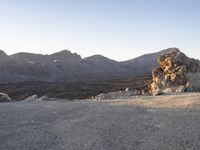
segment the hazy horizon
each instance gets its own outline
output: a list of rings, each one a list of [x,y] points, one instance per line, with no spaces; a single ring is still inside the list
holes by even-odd
[[[1,3],[0,8],[0,48],[8,54],[13,54],[19,52],[26,52],[44,54],[51,54],[65,49],[69,50],[73,53],[78,53],[84,58],[92,55],[99,54],[114,60],[121,61],[131,59],[144,54],[158,51],[172,47],[176,47],[190,57],[200,59],[198,47],[200,47],[200,32],[199,28],[200,24],[200,11],[199,9],[200,1],[196,0],[169,0],[165,1],[159,0],[154,0],[150,1],[144,0],[84,0],[34,0],[0,0]]]

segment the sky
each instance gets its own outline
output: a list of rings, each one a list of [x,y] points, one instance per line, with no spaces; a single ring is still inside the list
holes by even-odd
[[[112,59],[120,61],[134,58],[143,54],[155,52],[171,47],[176,47],[191,57],[200,59],[200,0],[0,0],[0,49],[5,51],[8,54],[13,54],[19,52],[29,52],[34,53],[49,54],[66,49],[79,54],[84,58],[96,54],[100,54]]]

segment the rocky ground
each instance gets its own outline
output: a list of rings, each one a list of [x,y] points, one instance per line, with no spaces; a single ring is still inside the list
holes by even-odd
[[[54,101],[50,102],[46,101],[34,102],[18,102],[0,103],[0,149],[5,150],[91,150],[162,150],[200,150],[200,93],[183,93],[185,94],[150,97],[136,97],[132,99],[120,100],[109,100],[95,101],[89,100],[68,102]]]

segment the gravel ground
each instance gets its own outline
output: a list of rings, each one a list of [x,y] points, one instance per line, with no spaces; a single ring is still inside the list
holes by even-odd
[[[0,150],[195,150],[200,150],[200,93],[190,93],[188,94],[175,95],[152,97],[140,97],[128,100],[115,100],[93,101],[89,100],[70,102],[22,102],[0,103]]]

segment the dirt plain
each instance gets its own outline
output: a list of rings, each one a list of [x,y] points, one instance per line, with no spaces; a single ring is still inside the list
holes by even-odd
[[[137,97],[132,99],[120,100],[112,100],[94,101],[90,100],[78,101],[72,101],[64,102],[60,101],[28,102],[20,102],[0,103],[0,149],[3,150],[200,150],[200,93],[183,93],[185,94],[173,95],[166,95],[154,97]]]

